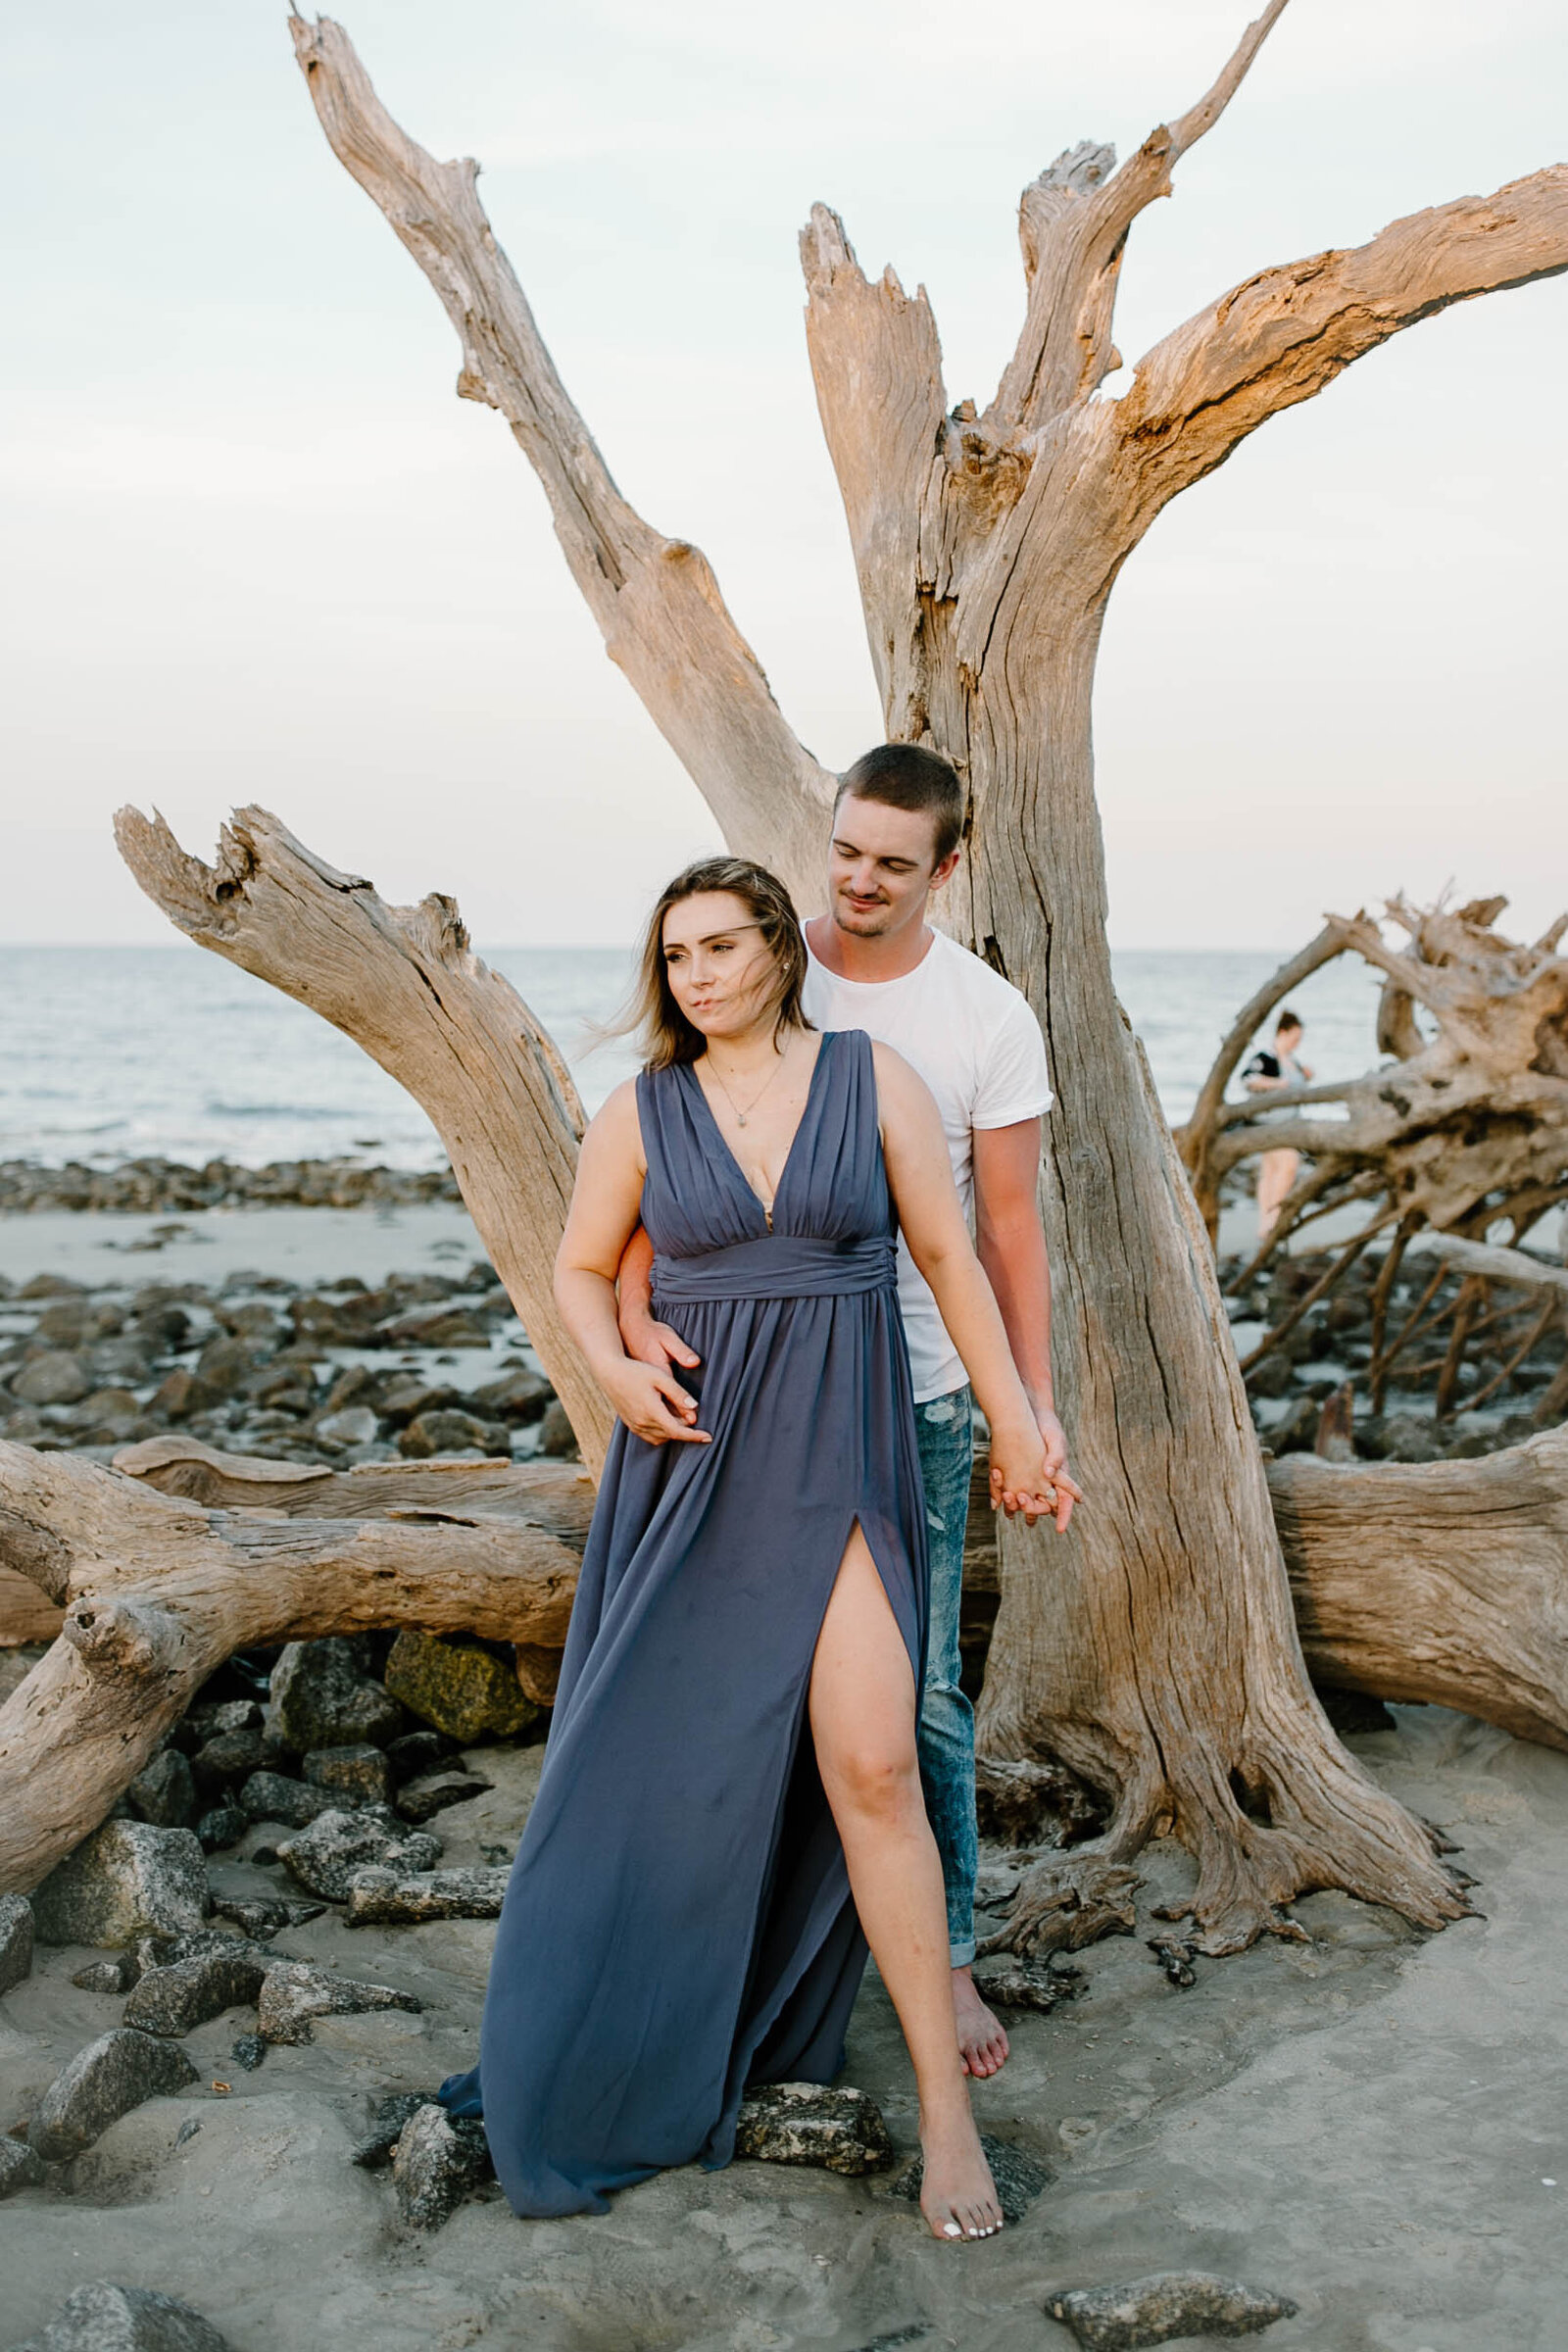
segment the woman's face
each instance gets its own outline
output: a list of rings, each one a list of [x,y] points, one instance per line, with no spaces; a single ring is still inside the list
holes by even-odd
[[[777,967],[758,921],[744,900],[730,892],[709,892],[682,900],[665,911],[662,928],[662,950],[669,988],[682,1013],[705,1037],[733,1037],[753,1027],[767,1013]]]

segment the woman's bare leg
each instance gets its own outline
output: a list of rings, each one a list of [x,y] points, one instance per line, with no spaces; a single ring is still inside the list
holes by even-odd
[[[1294,1183],[1298,1165],[1298,1155],[1294,1150],[1264,1152],[1259,1158],[1256,1187],[1259,1241],[1266,1240],[1273,1227],[1281,1207]]]
[[[967,2082],[955,2036],[948,1931],[940,1861],[925,1812],[917,1765],[915,1681],[892,1609],[859,1526],[855,1527],[816,1645],[808,1709],[819,1770],[841,1838],[859,1919],[900,2020],[916,2075],[924,2164],[921,2209],[936,2236],[983,2236],[1002,2227],[1001,2209],[970,2111]]]

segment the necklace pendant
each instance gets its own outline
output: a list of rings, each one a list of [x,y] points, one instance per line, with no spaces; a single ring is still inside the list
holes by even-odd
[[[743,1113],[737,1113],[737,1124],[743,1128],[747,1125],[747,1116]]]

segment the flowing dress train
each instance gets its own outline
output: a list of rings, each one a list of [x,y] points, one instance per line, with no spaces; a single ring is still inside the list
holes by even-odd
[[[712,1444],[652,1446],[616,1426],[583,1561],[544,1768],[508,1887],[484,2010],[478,2068],[442,2085],[449,2112],[482,2116],[499,2177],[516,2213],[538,2217],[606,2209],[606,2194],[672,2165],[730,2161],[738,2107],[749,2082],[834,2078],[866,1955],[806,1718],[814,1645],[854,1526],[863,1531],[920,1688],[926,1618],[925,1530],[909,1378],[895,1286],[894,1216],[882,1161],[871,1043],[861,1031],[825,1034],[768,1223],[688,1065],[642,1075],[637,1100],[647,1169],[641,1215],[655,1247],[654,1302],[702,1358],[688,1382]]]

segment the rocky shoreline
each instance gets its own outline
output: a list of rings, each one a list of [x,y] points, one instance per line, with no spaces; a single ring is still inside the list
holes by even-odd
[[[49,1211],[187,1212],[218,1207],[279,1205],[345,1208],[458,1200],[462,1197],[451,1169],[401,1170],[345,1159],[279,1161],[255,1169],[218,1158],[199,1168],[154,1156],[97,1169],[75,1161],[57,1167],[24,1160],[0,1160],[0,1215]]]

